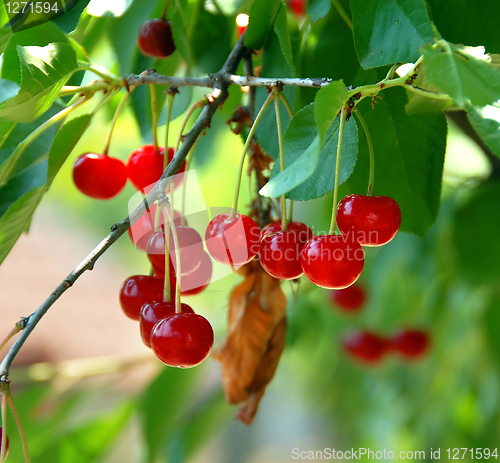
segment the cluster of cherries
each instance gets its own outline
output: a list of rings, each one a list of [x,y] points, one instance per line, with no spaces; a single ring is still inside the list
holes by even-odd
[[[164,148],[151,145],[143,145],[131,153],[126,164],[122,161],[107,154],[85,153],[78,157],[73,165],[73,179],[76,186],[83,194],[93,198],[103,200],[110,199],[120,193],[129,179],[136,189],[145,192],[158,181],[164,170]],[[174,153],[173,148],[168,148],[168,163],[173,159]],[[176,180],[176,186],[183,180],[180,176]],[[183,163],[179,172],[183,172],[185,168],[185,163]]]
[[[343,340],[343,346],[346,351],[354,357],[366,363],[375,363],[381,360],[388,352],[398,352],[404,359],[411,360],[421,357],[428,349],[430,341],[429,336],[425,331],[416,329],[402,329],[387,338],[382,337],[374,333],[365,330],[353,331],[346,336]],[[330,291],[330,297],[335,306],[348,313],[353,313],[361,310],[366,300],[367,295],[364,287],[357,283],[345,289]]]

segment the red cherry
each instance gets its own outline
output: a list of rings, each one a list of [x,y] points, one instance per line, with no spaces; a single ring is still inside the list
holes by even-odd
[[[287,224],[287,230],[293,230],[299,233],[299,240],[304,244],[310,239],[314,237],[314,234],[310,228],[306,224],[299,222],[294,221]],[[278,222],[273,222],[267,225],[262,229],[261,234],[261,239],[265,237],[268,234],[278,232],[282,230],[282,221]]]
[[[119,293],[119,297],[120,305],[125,315],[133,320],[138,321],[142,305],[148,302],[159,301],[163,301],[164,289],[164,279],[158,277],[142,275],[137,275],[127,278],[122,284]],[[175,286],[171,286],[171,300],[175,295]]]
[[[169,366],[183,368],[188,368],[196,366],[205,360],[210,353],[214,340],[214,335],[213,330],[208,320],[198,314],[190,313],[181,313],[162,319],[156,323],[151,334],[151,346],[155,354],[162,362]]]
[[[140,324],[140,330],[143,343],[148,347],[152,347],[150,342],[151,334],[155,324],[160,320],[175,314],[175,302],[150,302],[143,305],[140,311],[140,316],[139,320]],[[194,313],[191,307],[187,304],[181,303],[181,309],[182,313]]]
[[[96,199],[109,199],[115,196],[122,190],[126,183],[127,179],[127,175],[125,165],[121,160],[100,154],[90,153],[85,153],[77,158],[73,165],[73,180],[76,186],[83,194]]]
[[[374,363],[379,361],[389,349],[389,344],[387,340],[376,334],[366,331],[357,331],[349,334],[344,338],[343,343],[345,350],[354,356],[366,362]]]
[[[202,239],[198,232],[192,228],[185,226],[176,227],[178,240],[181,265],[181,275],[188,274],[196,270],[199,266],[204,255]],[[162,229],[154,232],[149,239],[146,248],[147,255],[154,269],[160,274],[165,273],[165,231]],[[170,229],[169,247],[170,261],[170,273],[175,273],[177,268],[172,230]]]
[[[355,312],[360,310],[364,304],[366,299],[366,292],[364,288],[360,285],[356,283],[346,288],[338,290],[332,290],[330,293],[332,301],[340,308],[345,311],[350,312]]]
[[[306,0],[288,0],[288,5],[289,7],[297,17],[301,18],[305,15],[306,5]]]
[[[175,50],[175,46],[171,30],[171,22],[160,19],[150,19],[141,25],[137,42],[140,50],[145,55],[157,58],[164,58],[170,56]]]
[[[403,356],[410,359],[418,357],[425,353],[427,350],[430,342],[428,334],[421,330],[413,330],[410,329],[406,330],[400,330],[390,337],[391,346]]]
[[[292,230],[288,230],[265,235],[261,242],[259,254],[262,267],[266,270],[266,272],[275,278],[285,280],[289,280],[298,278],[304,273],[301,265],[300,256],[304,243],[299,238],[299,232]]]
[[[380,246],[385,244],[392,240],[397,233],[401,224],[401,211],[396,201],[390,197],[384,196],[366,196],[354,194],[345,197],[339,202],[337,213],[337,223],[340,230],[344,235],[352,235],[362,246]]]
[[[237,214],[234,218],[229,214],[220,214],[211,220],[206,230],[205,237],[205,242],[209,253],[217,262],[234,266],[241,266],[252,260],[259,251],[260,231],[256,223],[249,217],[242,214]]]
[[[6,440],[5,451],[4,459],[6,459],[8,455],[9,451],[9,447],[10,445],[8,436],[6,436]],[[3,431],[2,427],[0,427],[0,443],[2,437]]]
[[[182,275],[181,280],[181,292],[182,296],[190,296],[199,294],[207,287],[211,280],[213,268],[212,261],[209,255],[204,251],[201,263],[197,269],[188,275]]]
[[[350,241],[341,235],[319,235],[309,240],[304,246],[301,253],[301,263],[305,274],[309,280],[318,286],[330,289],[343,289],[353,284],[358,278],[364,266],[364,253],[359,243]]]
[[[157,153],[153,145],[144,145],[132,152],[128,159],[127,166],[127,174],[133,185],[140,191],[148,191],[160,178],[164,170],[164,147],[159,147]],[[168,148],[168,163],[174,158],[174,152],[173,148]],[[174,187],[179,186],[182,180],[182,176],[177,176],[174,183]],[[179,174],[185,171],[185,160],[180,167]]]
[[[146,251],[147,242],[154,231],[154,227],[157,209],[157,204],[152,204],[148,210],[134,223],[128,231],[130,238],[138,250]],[[176,226],[181,226],[181,213],[174,209],[174,222]],[[161,213],[160,220],[160,225],[164,226],[164,217]]]

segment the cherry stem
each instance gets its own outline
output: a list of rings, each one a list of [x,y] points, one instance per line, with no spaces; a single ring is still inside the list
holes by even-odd
[[[164,230],[165,242],[165,266],[164,289],[164,302],[171,302],[170,289],[170,265],[169,242],[170,228],[170,224],[166,210],[169,206],[168,205],[164,208],[159,208],[159,210],[163,210],[163,212],[165,219],[165,226]],[[175,223],[173,226],[175,227]]]
[[[102,100],[98,102],[90,112],[91,116],[95,115],[100,109],[108,103],[110,99],[112,99],[115,95],[115,93],[116,89],[112,89]]]
[[[290,200],[289,213],[289,222],[290,224],[293,220],[293,211],[294,201],[292,200]]]
[[[283,93],[279,89],[275,89],[273,93],[274,93],[275,110],[278,138],[279,151],[280,163],[280,171],[284,171],[285,167],[284,154],[283,137],[281,119],[280,109],[279,105],[280,97],[280,93]],[[287,231],[287,225],[286,202],[286,194],[281,195],[282,221],[282,231]]]
[[[157,154],[159,153],[158,142],[157,132],[158,118],[158,108],[155,87],[152,83],[150,86],[151,110],[152,108],[152,131],[153,143],[155,150]],[[165,156],[166,154],[166,147],[165,149]]]
[[[257,127],[260,121],[265,110],[273,99],[273,93],[271,92],[268,96],[258,113],[251,127],[246,140],[240,162],[236,184],[236,189],[234,198],[230,217],[234,218],[236,215],[239,193],[242,177],[245,158],[254,134]]]
[[[168,9],[170,4],[170,0],[166,0],[166,1],[162,10],[160,17],[161,20],[166,20]]]
[[[375,174],[374,172],[375,166],[374,151],[372,139],[367,125],[364,119],[358,110],[356,110],[355,113],[363,128],[367,141],[370,162],[369,175],[369,180],[368,187],[367,196],[373,196],[374,188],[374,178]]]
[[[289,115],[290,119],[294,118],[293,117],[293,111],[290,104],[287,99],[283,91],[280,91],[279,94],[280,98],[284,104]]]
[[[10,409],[18,430],[22,444],[25,463],[29,463],[30,461],[28,450],[27,443],[22,425],[16,408],[14,402],[10,389],[9,389],[4,393],[6,397],[7,403]]]
[[[173,104],[174,98],[176,94],[175,92],[169,92],[167,98],[167,106],[166,127],[165,140],[164,163],[164,170],[167,168],[168,164],[169,130],[170,126],[171,115]]]
[[[37,128],[21,142],[18,145],[6,163],[6,167],[0,177],[0,184],[3,184],[9,176],[12,170],[29,144],[33,141],[46,130],[56,123],[70,114],[75,109],[90,99],[87,97],[83,97],[53,116]]]
[[[181,206],[181,225],[184,226],[186,225],[185,214],[185,207],[187,187],[187,173],[190,167],[191,162],[198,139],[194,143],[186,159],[185,171],[186,173],[183,178]]]
[[[111,123],[109,129],[104,146],[103,155],[107,156],[108,154],[110,144],[113,132],[117,122],[118,118],[123,110],[126,103],[130,94],[133,90],[135,86],[131,86],[129,91],[127,91],[121,100],[116,110]]]
[[[333,0],[333,3],[337,11],[344,21],[347,26],[352,30],[353,28],[353,24],[351,19],[341,5],[339,1],[340,0]]]
[[[182,137],[182,134],[192,113],[198,108],[205,106],[208,101],[205,97],[200,100],[196,101],[189,109],[186,114],[182,122],[178,135],[174,151],[174,156],[177,151],[178,151]]]
[[[7,431],[7,402],[6,391],[1,393],[1,408],[2,434],[0,448],[0,462],[5,462]],[[4,383],[7,384],[9,383]]]
[[[339,180],[340,166],[342,145],[345,128],[346,118],[347,120],[348,109],[344,106],[341,111],[341,115],[339,129],[338,142],[336,158],[335,180],[333,200],[333,206],[332,215],[329,233],[330,235],[335,233],[336,225],[337,206],[338,194]]]
[[[173,239],[174,243],[176,266],[176,282],[175,305],[175,313],[182,313],[180,297],[181,264],[180,253],[177,231],[175,225],[173,221],[173,214],[169,211],[170,204],[169,200],[164,194],[160,193],[159,198],[160,205],[162,208],[166,217],[166,222],[170,222],[173,224],[172,231]],[[165,242],[170,237],[165,236]],[[169,278],[169,274],[167,277],[167,267],[166,269],[166,278]]]
[[[13,337],[22,330],[22,328],[19,323],[15,323],[17,324],[12,329],[7,335],[0,345],[0,351],[3,349],[8,342]]]

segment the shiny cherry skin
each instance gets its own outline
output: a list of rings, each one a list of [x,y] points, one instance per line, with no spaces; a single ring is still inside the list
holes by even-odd
[[[191,227],[183,226],[176,227],[179,246],[179,250],[181,265],[181,275],[188,274],[196,270],[201,263],[204,253],[202,239],[198,232]],[[147,256],[153,267],[159,274],[165,274],[165,233],[163,228],[154,232],[149,239],[146,248]],[[170,262],[170,273],[176,273],[177,264],[176,262],[174,241],[171,229],[170,232],[169,246]]]
[[[164,282],[163,278],[153,276],[141,275],[135,275],[126,279],[122,284],[119,293],[119,297],[120,305],[125,315],[133,320],[139,321],[140,309],[144,303],[156,301],[163,301]],[[175,294],[175,287],[171,288],[171,299]]]
[[[73,178],[75,185],[83,194],[96,199],[104,200],[109,199],[117,195],[125,186],[127,179],[127,174],[125,164],[119,159],[110,157],[106,155],[91,153],[85,153],[77,158],[74,163],[72,168]]]
[[[207,249],[212,258],[220,263],[239,267],[251,261],[257,254],[259,250],[260,234],[260,230],[257,224],[249,217],[242,214],[237,214],[234,218],[229,214],[220,214],[211,220],[206,230],[205,237],[205,241]]]
[[[295,15],[296,17],[301,18],[305,15],[306,11],[306,6],[307,0],[288,0],[288,5],[289,7]]]
[[[148,192],[160,178],[164,170],[164,148],[160,146],[156,152],[154,145],[143,145],[132,152],[128,159],[127,166],[127,175],[136,189],[140,191]],[[168,162],[172,161],[174,154],[174,148],[168,148]],[[179,186],[182,181],[182,176],[177,175],[174,183],[174,187]],[[185,160],[181,166],[178,173],[184,172],[185,168]]]
[[[348,287],[354,283],[359,277],[364,265],[364,253],[359,243],[350,241],[341,235],[318,235],[307,242],[304,246],[301,253],[301,264],[305,274],[310,281],[318,286],[329,289],[343,289]]]
[[[300,256],[304,244],[299,238],[299,232],[292,230],[288,230],[267,234],[261,241],[259,253],[260,261],[262,266],[266,272],[275,278],[285,280],[292,280],[300,277],[303,273]]]
[[[150,237],[154,232],[154,227],[157,209],[157,204],[152,204],[148,210],[134,223],[128,231],[130,238],[138,250],[146,251],[147,243]],[[176,226],[181,226],[181,213],[174,209],[174,222]],[[159,224],[164,225],[164,217],[162,213]]]
[[[287,224],[287,229],[296,231],[299,235],[299,240],[304,244],[310,239],[314,237],[314,234],[310,228],[305,224],[300,222],[292,221]],[[268,234],[282,231],[282,221],[278,222],[273,222],[267,225],[262,229],[261,234],[261,239],[265,237]]]
[[[175,50],[175,46],[172,34],[170,22],[160,19],[154,18],[156,19],[150,19],[141,25],[137,42],[139,48],[143,54],[156,58],[164,58],[170,56]]]
[[[199,294],[207,287],[210,282],[212,276],[213,268],[212,260],[208,254],[204,251],[200,266],[190,274],[184,275],[181,276],[181,296],[190,296]]]
[[[196,366],[203,362],[209,356],[214,340],[214,335],[213,330],[208,320],[200,315],[192,313],[181,313],[164,318],[158,321],[154,327],[151,334],[151,346],[156,356],[164,363],[169,366],[183,368],[188,368]]]
[[[352,235],[362,246],[380,246],[385,244],[392,240],[399,230],[401,223],[401,211],[396,201],[390,197],[384,196],[365,196],[356,194],[352,194],[343,198],[338,205],[337,214],[337,223],[340,230],[344,235]]]
[[[149,302],[151,303],[146,303],[141,307],[139,320],[141,337],[143,342],[147,347],[151,348],[151,341],[150,343],[151,333],[155,324],[160,320],[175,314],[175,302]],[[187,304],[181,303],[181,313],[194,313],[191,307]]]
[[[4,458],[6,459],[8,455],[9,451],[9,449],[10,445],[8,436],[6,436],[5,454]],[[0,443],[2,437],[3,431],[2,427],[0,425]]]
[[[360,284],[356,283],[346,288],[338,290],[331,290],[330,295],[331,299],[335,304],[337,306],[344,311],[349,312],[358,312],[363,306],[366,300],[366,292],[364,288]]]
[[[368,331],[357,331],[348,334],[343,341],[343,345],[345,350],[355,357],[367,363],[375,363],[381,360],[383,356],[387,353],[390,348],[389,342],[387,340],[376,334]]]
[[[392,347],[404,357],[409,359],[413,359],[422,356],[428,349],[430,342],[428,334],[425,331],[413,329],[408,329],[404,330],[400,330],[391,336],[390,340]]]

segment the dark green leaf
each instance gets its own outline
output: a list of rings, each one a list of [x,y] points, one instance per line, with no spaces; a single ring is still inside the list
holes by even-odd
[[[172,34],[176,48],[183,58],[188,64],[189,67],[192,62],[192,52],[190,42],[188,36],[186,25],[185,25],[181,15],[177,9],[175,9],[171,17]]]
[[[190,105],[192,100],[193,91],[192,87],[186,86],[178,89],[179,93],[174,98],[171,114],[171,121],[178,117],[186,111]],[[165,105],[162,111],[159,118],[159,126],[165,125],[166,121],[167,109]]]
[[[14,81],[20,87],[16,96],[0,104],[0,117],[18,122],[30,122],[36,119],[51,106],[71,72],[77,67],[75,50],[69,45],[64,43],[56,43],[41,47],[24,47],[18,46],[17,50],[22,73],[20,81]]]
[[[167,436],[171,431],[175,429],[176,420],[178,420],[191,391],[190,385],[192,385],[198,374],[197,370],[185,370],[165,367],[161,374],[150,384],[143,397],[140,407],[140,412],[142,416],[144,437],[148,448],[148,462],[152,462],[157,461],[157,455]],[[175,396],[175,400],[171,399]]]
[[[319,136],[317,135],[303,153],[283,170],[273,177],[260,191],[260,195],[271,197],[278,197],[292,190],[297,187],[309,178],[314,172],[318,164],[320,153],[320,149],[321,145]]]
[[[281,8],[281,9],[275,20],[274,29],[279,39],[282,51],[287,63],[292,71],[293,76],[297,75],[290,37],[288,29],[287,18],[287,12],[286,8]]]
[[[0,264],[4,260],[25,228],[30,219],[37,207],[46,189],[45,185],[47,170],[47,161],[43,161],[29,167],[16,176],[10,178],[9,181],[0,187]]]
[[[353,19],[353,31],[357,54],[363,68],[371,68],[399,62],[413,62],[420,56],[419,49],[422,45],[432,41],[434,35],[424,0],[350,0]]]
[[[500,38],[498,32],[498,25],[500,22],[500,2],[493,0],[426,0],[432,12],[432,18],[435,24],[444,38],[453,43],[460,43],[471,46],[484,46],[488,52],[500,53]]]
[[[325,139],[328,129],[347,100],[348,92],[346,87],[342,81],[334,81],[327,86],[322,88],[317,92],[315,100],[315,116],[320,138],[320,144],[322,145]]]
[[[500,242],[496,237],[497,232],[500,228],[500,216],[498,212],[498,205],[500,201],[500,184],[496,182],[490,182],[473,190],[457,210],[452,230],[454,234],[453,238],[458,256],[458,260],[461,270],[470,281],[476,284],[487,284],[497,282],[500,277],[500,267],[498,263],[500,259]]]
[[[126,13],[126,12],[133,2],[133,0],[111,1],[104,2],[101,0],[91,0],[87,7],[87,13],[92,16],[100,17],[104,16],[109,17],[119,17]]]
[[[327,133],[325,142],[322,146],[319,158],[316,162],[314,172],[297,187],[287,193],[287,198],[299,201],[303,201],[320,197],[326,194],[334,189],[336,158],[338,138],[339,119],[337,118],[330,127]],[[285,133],[284,141],[285,161],[285,173],[289,165],[293,166],[296,160],[300,158],[318,135],[315,116],[315,105],[311,104],[299,111],[290,122]],[[356,163],[358,145],[357,128],[352,118],[346,125],[344,136],[340,169],[339,184],[343,183],[350,177]],[[277,162],[272,171],[271,179],[279,175],[279,166]],[[309,170],[306,166],[302,168]]]
[[[483,60],[474,57],[453,45],[446,43],[443,48],[435,49],[429,45],[423,48],[424,64],[428,81],[440,88],[442,92],[449,94],[457,104],[463,107],[469,101],[476,106],[484,106],[500,99],[500,70]]]
[[[48,161],[47,184],[49,187],[59,170],[90,124],[92,115],[88,114],[84,114],[79,116],[78,116],[65,123],[57,133],[50,148]]]
[[[310,15],[312,23],[322,18],[327,15],[330,9],[331,4],[331,0],[309,0],[307,9]]]
[[[250,8],[249,17],[249,23],[246,29],[244,40],[244,43],[247,47],[258,50],[263,47],[269,32],[282,5],[281,0],[254,0]]]
[[[404,109],[407,102],[405,90],[395,88],[383,92],[383,97],[372,110],[370,101],[360,103],[360,110],[368,126],[373,142],[375,154],[375,194],[390,196],[398,202],[402,212],[402,221],[401,230],[423,236],[436,220],[440,203],[443,166],[446,143],[447,125],[443,114],[408,115]],[[359,157],[360,161],[348,182],[348,189],[344,190],[342,194],[352,193],[367,194],[369,161],[367,145],[365,137],[361,135]]]

